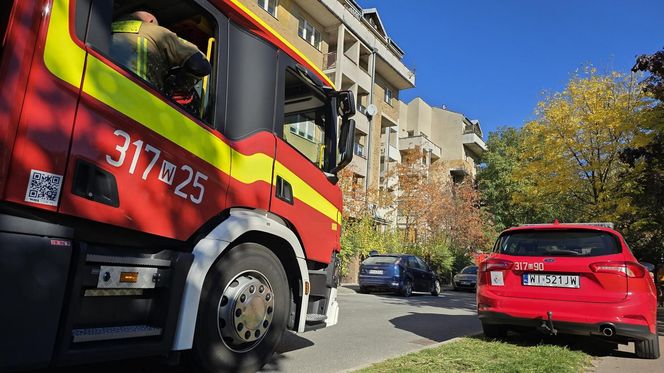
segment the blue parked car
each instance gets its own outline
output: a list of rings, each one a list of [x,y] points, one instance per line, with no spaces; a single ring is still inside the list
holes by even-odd
[[[365,293],[372,291],[389,291],[397,293],[407,297],[414,291],[419,292],[429,292],[436,297],[440,292],[440,283],[435,274],[423,260],[417,256],[404,254],[383,254],[371,256],[362,262],[360,266],[359,279],[360,292]]]

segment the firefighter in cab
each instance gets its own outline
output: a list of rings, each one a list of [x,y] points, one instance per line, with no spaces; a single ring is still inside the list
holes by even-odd
[[[156,17],[148,11],[139,10],[120,17],[112,23],[112,35],[111,55],[120,63],[124,65],[159,91],[180,104],[193,114],[198,115],[197,110],[200,98],[194,88],[197,82],[211,73],[211,65],[202,52],[193,44],[179,37],[167,28],[160,26]]]

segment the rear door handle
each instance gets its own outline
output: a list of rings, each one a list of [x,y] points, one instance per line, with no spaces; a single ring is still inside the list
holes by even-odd
[[[293,192],[291,184],[289,183],[280,176],[277,176],[276,183],[276,197],[292,205],[294,204],[293,197]]]

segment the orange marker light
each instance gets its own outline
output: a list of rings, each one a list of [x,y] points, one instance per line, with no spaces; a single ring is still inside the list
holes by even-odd
[[[136,283],[138,279],[138,272],[121,272],[119,281],[122,283]]]

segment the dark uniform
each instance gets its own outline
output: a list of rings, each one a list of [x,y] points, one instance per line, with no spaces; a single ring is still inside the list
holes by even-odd
[[[192,56],[197,53],[201,53],[195,45],[179,37],[174,33],[166,28],[157,25],[136,20],[125,20],[112,23],[113,38],[112,36],[111,56],[162,92],[164,91],[164,80],[172,67],[181,67]]]

